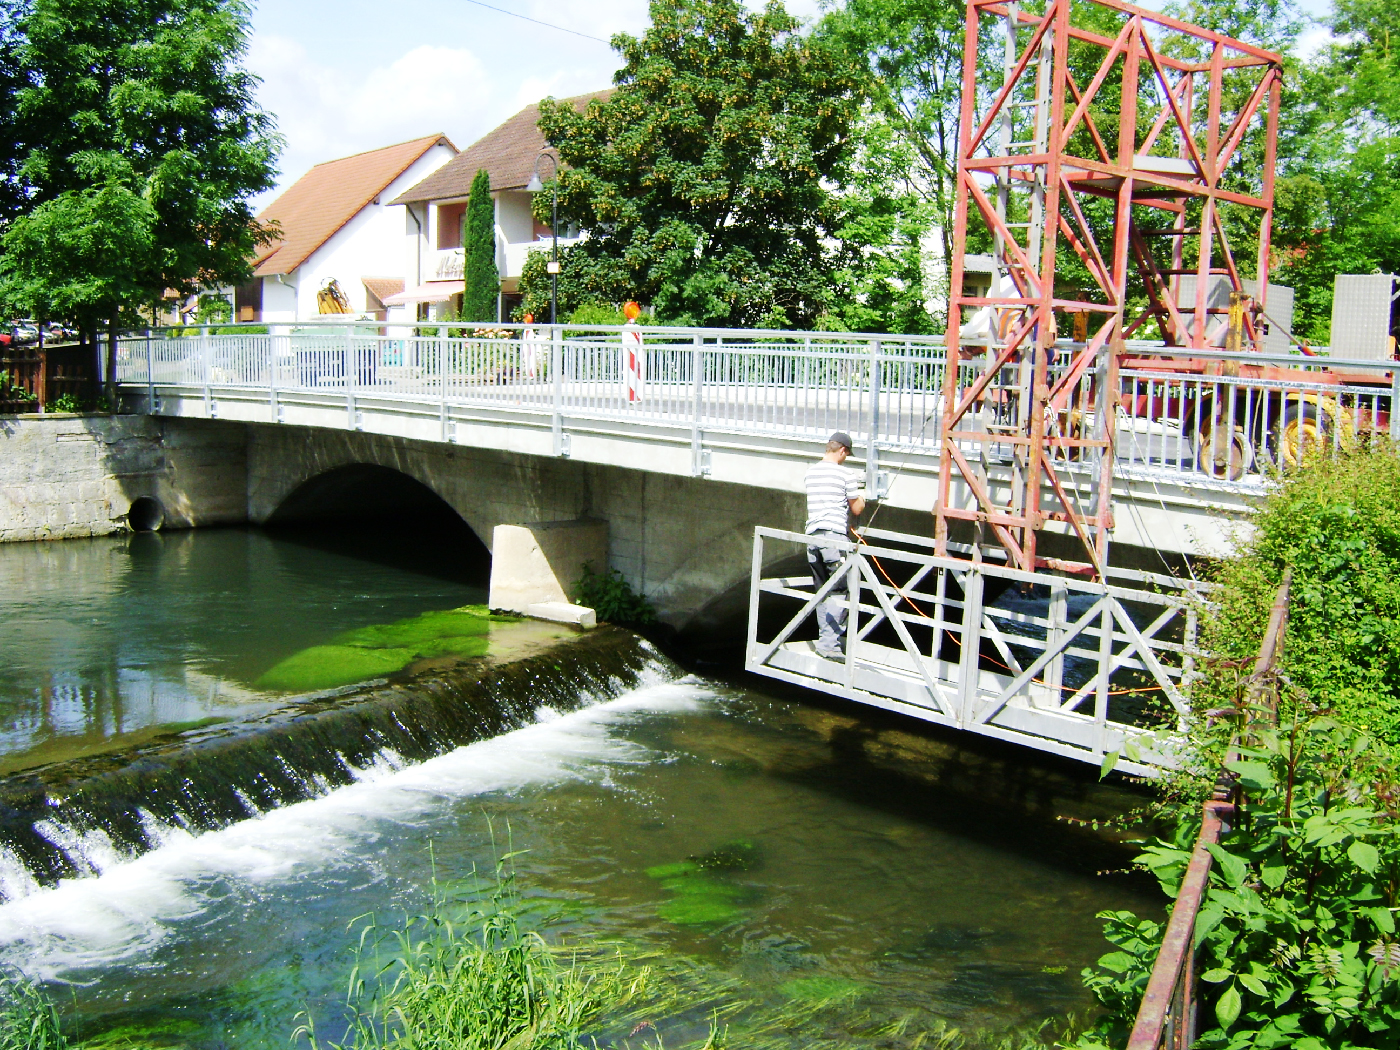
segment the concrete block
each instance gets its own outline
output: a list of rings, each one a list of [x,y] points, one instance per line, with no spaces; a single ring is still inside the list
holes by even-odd
[[[595,572],[605,572],[608,567],[608,522],[590,519],[498,526],[493,531],[489,604],[491,608],[529,614],[529,606],[547,603],[567,604],[583,573],[584,566],[590,562]]]
[[[597,625],[596,614],[593,609],[564,602],[544,602],[530,604],[526,610],[526,615],[539,619],[576,625],[589,630]]]

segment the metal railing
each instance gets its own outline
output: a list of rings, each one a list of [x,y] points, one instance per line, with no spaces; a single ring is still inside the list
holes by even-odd
[[[1182,694],[1194,674],[1197,612],[1204,588],[1169,577],[1110,568],[1108,583],[1017,570],[990,563],[934,555],[931,539],[874,529],[861,530],[852,540],[757,527],[755,533],[745,669],[946,725],[1100,765],[1111,755],[1119,769],[1146,774],[1173,764],[1172,743],[1190,710]],[[837,552],[840,558],[823,587],[815,587],[811,576],[765,577],[762,568],[781,558],[774,545],[796,554],[813,547]],[[816,633],[810,620],[821,606],[845,617],[842,657],[825,656],[798,635]]]
[[[1212,858],[1209,846],[1217,844],[1235,814],[1239,791],[1230,774],[1223,774],[1212,798],[1204,803],[1202,827],[1184,875],[1127,1046],[1127,1050],[1189,1050],[1197,1036],[1197,989],[1194,936],[1196,920],[1208,889]],[[1276,666],[1283,647],[1292,570],[1287,572],[1277,592],[1266,632],[1245,692],[1245,733],[1249,719],[1262,711],[1276,716]],[[1235,736],[1226,759],[1238,758],[1239,735]]]
[[[881,451],[937,455],[946,356],[942,337],[690,328],[642,328],[640,383],[630,395],[623,368],[623,330],[617,326],[406,325],[318,321],[293,325],[196,327],[130,335],[119,342],[118,381],[149,387],[196,387],[211,405],[221,391],[258,392],[275,406],[279,394],[315,394],[415,403],[546,417],[557,434],[565,418],[812,441],[845,429],[872,461]],[[1400,417],[1390,411],[1400,392],[1400,373],[1391,362],[1342,362],[1316,358],[1193,352],[1194,370],[1184,371],[1174,352],[1157,345],[1130,344],[1113,408],[1115,471],[1130,477],[1190,482],[1208,488],[1258,487],[1271,467],[1291,464],[1315,447],[1350,447],[1377,433],[1400,439]],[[1108,401],[1094,389],[1100,377],[1090,370],[1079,380],[1050,429],[1068,437],[1093,434]],[[981,394],[971,426],[992,428],[1017,424],[1015,363]],[[1065,478],[1096,476],[1092,455],[1065,450],[1057,464]],[[975,361],[959,377],[960,390],[975,380]]]

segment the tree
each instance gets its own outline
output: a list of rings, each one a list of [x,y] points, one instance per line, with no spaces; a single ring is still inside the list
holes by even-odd
[[[17,54],[20,42],[20,24],[28,9],[28,0],[0,0],[0,225],[16,214],[23,200],[18,177],[19,160],[16,137],[15,107],[17,94],[24,82],[17,59]]]
[[[961,0],[849,0],[826,16],[819,32],[844,48],[869,69],[874,109],[894,133],[892,144],[906,154],[897,170],[903,173],[903,194],[915,194],[923,199],[922,212],[944,263],[952,258],[953,216],[966,6]],[[946,298],[947,287],[927,290]]]
[[[1400,272],[1400,58],[1393,45],[1400,37],[1400,8],[1376,0],[1336,0],[1328,23],[1333,38],[1303,69],[1299,77],[1298,110],[1281,145],[1286,177],[1280,181],[1275,277],[1297,288],[1295,330],[1319,343],[1328,341],[1334,277],[1338,273]]]
[[[248,7],[240,0],[34,0],[20,21],[15,60],[20,81],[11,116],[21,206],[0,237],[0,301],[14,309],[76,321],[89,330],[133,319],[172,292],[183,298],[203,287],[247,280],[253,253],[275,233],[257,224],[247,200],[273,184],[278,143],[271,120],[253,101],[256,79],[241,65],[248,34]]]
[[[471,185],[469,201],[464,220],[464,292],[462,306],[462,319],[470,321],[497,321],[500,279],[495,259],[494,209],[490,191],[490,179],[486,170],[478,170]]]
[[[651,303],[657,315],[675,323],[806,326],[825,312],[832,295],[831,277],[837,261],[828,243],[838,218],[830,185],[842,178],[851,128],[859,109],[861,77],[841,48],[822,38],[798,34],[799,23],[775,1],[755,15],[738,0],[652,0],[652,24],[640,40],[621,33],[612,42],[625,61],[610,99],[592,101],[582,113],[566,102],[543,101],[539,126],[560,154],[559,205],[561,221],[576,224],[590,236],[565,252],[560,283],[560,312],[565,315],[584,302],[614,303],[633,298]],[[538,279],[541,263],[524,274],[525,311],[544,313],[548,284]]]

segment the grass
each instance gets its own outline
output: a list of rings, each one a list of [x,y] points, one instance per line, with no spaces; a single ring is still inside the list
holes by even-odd
[[[305,692],[334,688],[398,672],[418,660],[449,655],[471,657],[484,655],[488,650],[488,637],[492,618],[485,606],[467,606],[456,609],[430,612],[392,623],[365,627],[343,633],[326,644],[309,647],[281,661],[258,678],[254,685],[267,690]]]
[[[50,1001],[29,982],[17,976],[0,976],[0,1050],[66,1050],[70,1045],[62,1032],[57,1013]]]

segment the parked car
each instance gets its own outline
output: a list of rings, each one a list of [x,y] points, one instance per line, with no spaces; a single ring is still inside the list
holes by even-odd
[[[34,323],[27,321],[20,321],[15,323],[12,329],[13,345],[24,346],[36,344],[39,340],[39,329]]]

